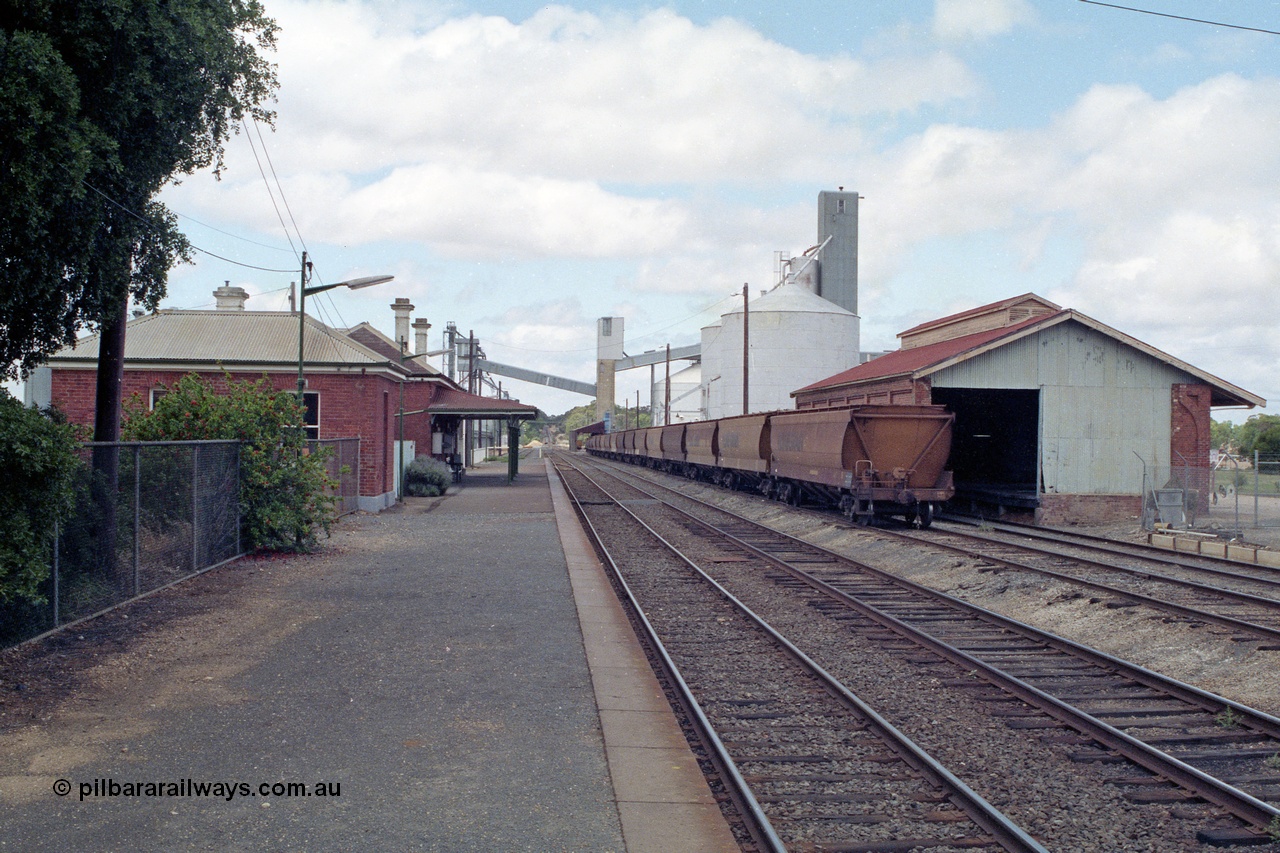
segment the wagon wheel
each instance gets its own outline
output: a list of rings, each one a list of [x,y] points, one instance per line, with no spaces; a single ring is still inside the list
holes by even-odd
[[[934,515],[934,505],[930,502],[926,502],[917,505],[917,513],[913,523],[917,527],[921,529],[926,529],[930,527],[932,523]]]

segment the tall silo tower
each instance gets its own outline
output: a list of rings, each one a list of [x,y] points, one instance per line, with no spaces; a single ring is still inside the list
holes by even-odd
[[[818,245],[831,238],[820,255],[817,294],[857,316],[858,259],[858,192],[844,192],[842,188],[837,192],[823,191],[818,194]]]
[[[623,349],[624,339],[624,317],[603,317],[598,319],[597,328],[597,382],[596,415],[598,420],[604,420],[607,413],[611,421],[613,417],[616,390],[615,379],[615,362],[625,357]]]

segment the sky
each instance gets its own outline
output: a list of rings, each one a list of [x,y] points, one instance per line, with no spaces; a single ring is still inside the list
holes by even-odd
[[[861,349],[896,349],[898,332],[927,320],[1030,291],[1077,310],[1273,402],[1280,395],[1280,35],[1186,21],[1073,0],[790,0],[674,0],[666,3],[400,2],[393,0],[264,0],[280,27],[275,128],[252,124],[227,141],[225,171],[187,176],[161,195],[199,251],[194,263],[173,270],[163,308],[209,308],[224,281],[250,291],[250,309],[284,310],[304,246],[315,265],[314,285],[385,273],[396,281],[360,291],[339,289],[308,301],[308,312],[337,327],[366,321],[392,335],[391,300],[406,296],[431,323],[432,349],[449,321],[478,336],[489,360],[594,383],[596,318],[624,317],[627,354],[698,342],[700,329],[737,304],[744,282],[756,293],[776,284],[775,252],[798,254],[816,242],[818,192],[840,188],[859,191]],[[1143,9],[1280,32],[1280,2],[1256,0],[1130,0]],[[511,395],[557,415],[588,397],[502,378]],[[618,402],[649,384],[648,369],[618,375]],[[1215,418],[1240,420],[1252,413],[1218,410]]]

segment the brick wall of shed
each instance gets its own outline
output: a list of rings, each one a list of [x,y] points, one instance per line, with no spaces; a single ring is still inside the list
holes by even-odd
[[[1035,523],[1048,525],[1101,524],[1139,520],[1142,509],[1142,495],[1055,494],[1040,494],[1039,499],[1040,505],[1035,511]]]
[[[1171,465],[1185,473],[1183,479],[1174,478],[1179,486],[1196,490],[1198,509],[1208,510],[1213,478],[1210,462],[1211,436],[1211,406],[1212,388],[1202,384],[1176,384],[1172,386],[1171,437]],[[1165,484],[1156,482],[1157,487]]]

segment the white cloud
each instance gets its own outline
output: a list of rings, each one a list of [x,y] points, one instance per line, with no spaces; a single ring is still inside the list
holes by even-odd
[[[935,0],[934,33],[941,39],[948,41],[956,40],[983,39],[1009,32],[1016,26],[1033,19],[1033,11],[1027,0]]]
[[[423,32],[383,30],[371,9],[355,4],[308,4],[292,0],[274,9],[282,28],[280,129],[292,160],[309,168],[366,171],[431,161],[465,164],[479,171],[534,172],[557,178],[636,182],[757,180],[765,167],[775,179],[818,168],[803,152],[828,149],[857,150],[863,143],[856,121],[868,115],[902,112],[972,94],[973,80],[962,64],[945,53],[867,63],[848,56],[813,57],[785,47],[728,18],[700,27],[668,10],[604,17],[550,5],[521,23],[477,15],[451,20]]]
[[[1067,235],[1079,242],[1081,257],[1059,288],[1046,295],[1190,360],[1200,351],[1205,368],[1249,388],[1250,378],[1265,389],[1275,380],[1260,370],[1243,377],[1230,349],[1231,340],[1274,340],[1275,317],[1280,316],[1280,204],[1271,189],[1280,181],[1280,151],[1271,141],[1280,122],[1280,82],[1268,79],[1249,81],[1227,74],[1158,99],[1134,86],[1095,86],[1048,126],[1037,130],[986,130],[939,124],[897,145],[877,160],[867,196],[891,201],[863,231],[874,242],[864,249],[863,280],[871,298],[894,277],[913,252],[940,239],[1001,234],[1017,257],[1033,263],[1049,240]],[[956,286],[972,285],[976,271],[956,269]],[[1276,344],[1268,344],[1272,360],[1279,354]]]

